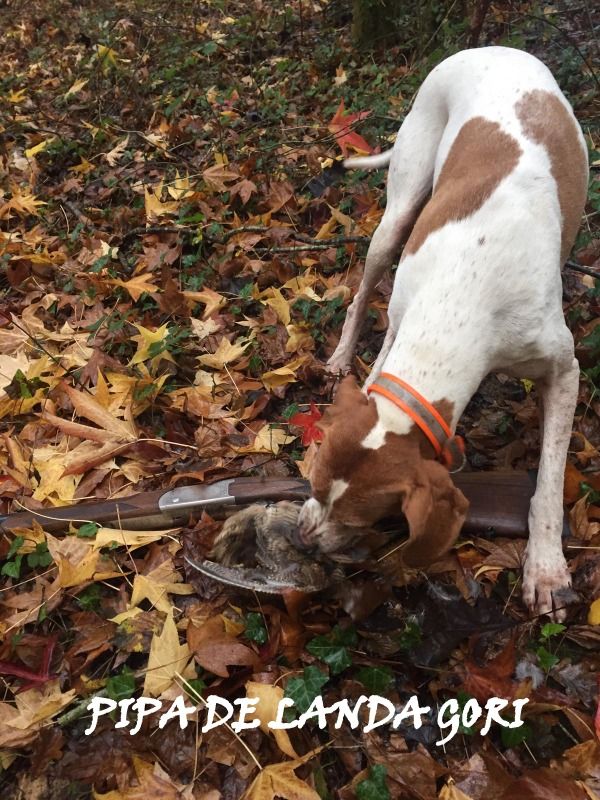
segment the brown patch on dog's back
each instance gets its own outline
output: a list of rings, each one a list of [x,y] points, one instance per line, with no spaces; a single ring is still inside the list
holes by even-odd
[[[417,252],[429,235],[449,222],[455,222],[469,217],[482,206],[505,177],[515,169],[522,151],[516,139],[504,131],[499,124],[481,117],[474,117],[463,125],[455,139],[440,173],[431,198],[419,216],[405,247],[403,255]]]
[[[567,259],[580,225],[587,194],[588,165],[586,156],[581,145],[576,122],[558,96],[548,91],[534,90],[525,94],[515,107],[524,135],[533,141],[545,147],[551,163],[551,171],[557,185],[562,220],[561,265]]]

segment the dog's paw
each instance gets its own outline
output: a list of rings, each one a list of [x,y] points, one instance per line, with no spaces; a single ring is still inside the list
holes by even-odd
[[[562,555],[553,564],[536,562],[535,559],[528,558],[525,563],[523,578],[523,599],[532,614],[539,615],[549,614],[556,622],[562,622],[566,616],[566,607],[578,599],[576,594],[571,588],[571,577]]]
[[[337,349],[326,363],[325,368],[329,375],[337,377],[342,377],[349,373],[352,365],[352,353],[340,352]]]

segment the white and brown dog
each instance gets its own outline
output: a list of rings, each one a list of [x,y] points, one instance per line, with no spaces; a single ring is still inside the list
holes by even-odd
[[[407,565],[424,565],[442,555],[456,539],[465,517],[468,502],[453,484],[448,470],[460,465],[460,449],[453,433],[463,410],[485,376],[494,370],[535,380],[543,405],[543,438],[537,485],[529,513],[529,536],[523,580],[523,598],[532,611],[563,617],[564,595],[571,582],[561,545],[562,495],[566,457],[578,391],[579,374],[572,337],[562,313],[561,268],[573,244],[585,205],[588,169],[585,141],[571,108],[545,64],[525,52],[500,46],[458,52],[435,68],[424,82],[390,152],[346,162],[347,167],[374,168],[389,165],[386,210],[369,247],[362,283],[347,313],[340,342],[329,363],[330,370],[346,371],[351,363],[370,293],[406,243],[397,270],[389,311],[389,325],[382,349],[362,392],[353,378],[345,378],[322,422],[326,433],[311,475],[313,497],[304,504],[300,518],[300,536],[305,543],[326,551],[340,549],[355,530],[401,509],[409,522],[410,540],[404,551]]]

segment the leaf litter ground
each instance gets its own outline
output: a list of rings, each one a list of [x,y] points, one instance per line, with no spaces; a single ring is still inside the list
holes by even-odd
[[[383,212],[384,174],[341,174],[339,155],[387,147],[425,74],[444,55],[464,46],[464,26],[447,13],[423,56],[404,28],[406,43],[367,57],[351,50],[348,15],[334,3],[100,3],[76,5],[53,0],[3,7],[0,169],[0,355],[1,495],[4,509],[39,508],[236,475],[306,476],[317,445],[316,419],[332,395],[322,367],[337,341],[347,305],[360,279],[366,245]],[[583,372],[566,478],[565,500],[570,510],[569,564],[580,599],[563,627],[528,618],[519,599],[523,540],[464,539],[428,576],[386,570],[386,582],[359,575],[342,592],[280,600],[233,594],[185,569],[181,543],[206,553],[222,523],[205,515],[185,530],[122,533],[83,523],[66,536],[51,536],[40,526],[2,536],[0,776],[3,797],[48,798],[317,798],[600,798],[598,671],[600,636],[600,399],[600,283],[570,270],[565,275],[565,307]],[[600,212],[597,82],[587,67],[595,46],[584,7],[513,8],[493,3],[483,32],[487,42],[526,46],[549,61],[574,104],[588,137],[593,166],[589,207],[574,257],[592,270],[600,265],[595,226]],[[283,696],[293,698],[301,712],[321,693],[329,704],[366,693],[384,695],[400,706],[415,693],[424,705],[529,696],[525,726],[479,734],[475,724],[441,748],[434,715],[418,730],[406,724],[396,732],[304,729],[274,732],[265,724]],[[535,468],[539,435],[534,387],[498,376],[485,380],[461,423],[474,469]],[[182,731],[175,722],[159,731],[157,714],[133,737],[106,718],[88,738],[87,698],[99,693],[116,701],[136,697],[261,696],[260,727],[237,736],[223,726],[200,736],[202,716]],[[375,292],[354,366],[363,378],[382,340],[392,275]]]

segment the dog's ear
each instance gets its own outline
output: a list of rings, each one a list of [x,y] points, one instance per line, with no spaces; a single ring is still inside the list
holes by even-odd
[[[409,524],[409,541],[402,550],[403,561],[410,567],[424,567],[434,562],[443,556],[455,542],[464,522],[469,504],[461,491],[456,488],[446,468],[437,462],[426,459],[421,462],[416,482],[405,488],[402,504],[402,510]]]
[[[356,409],[369,403],[367,396],[362,392],[358,385],[356,377],[352,375],[347,375],[340,384],[335,395],[333,404],[327,408],[321,419],[315,425],[325,432],[336,420],[345,418],[346,420],[351,419],[351,415],[356,412]]]

